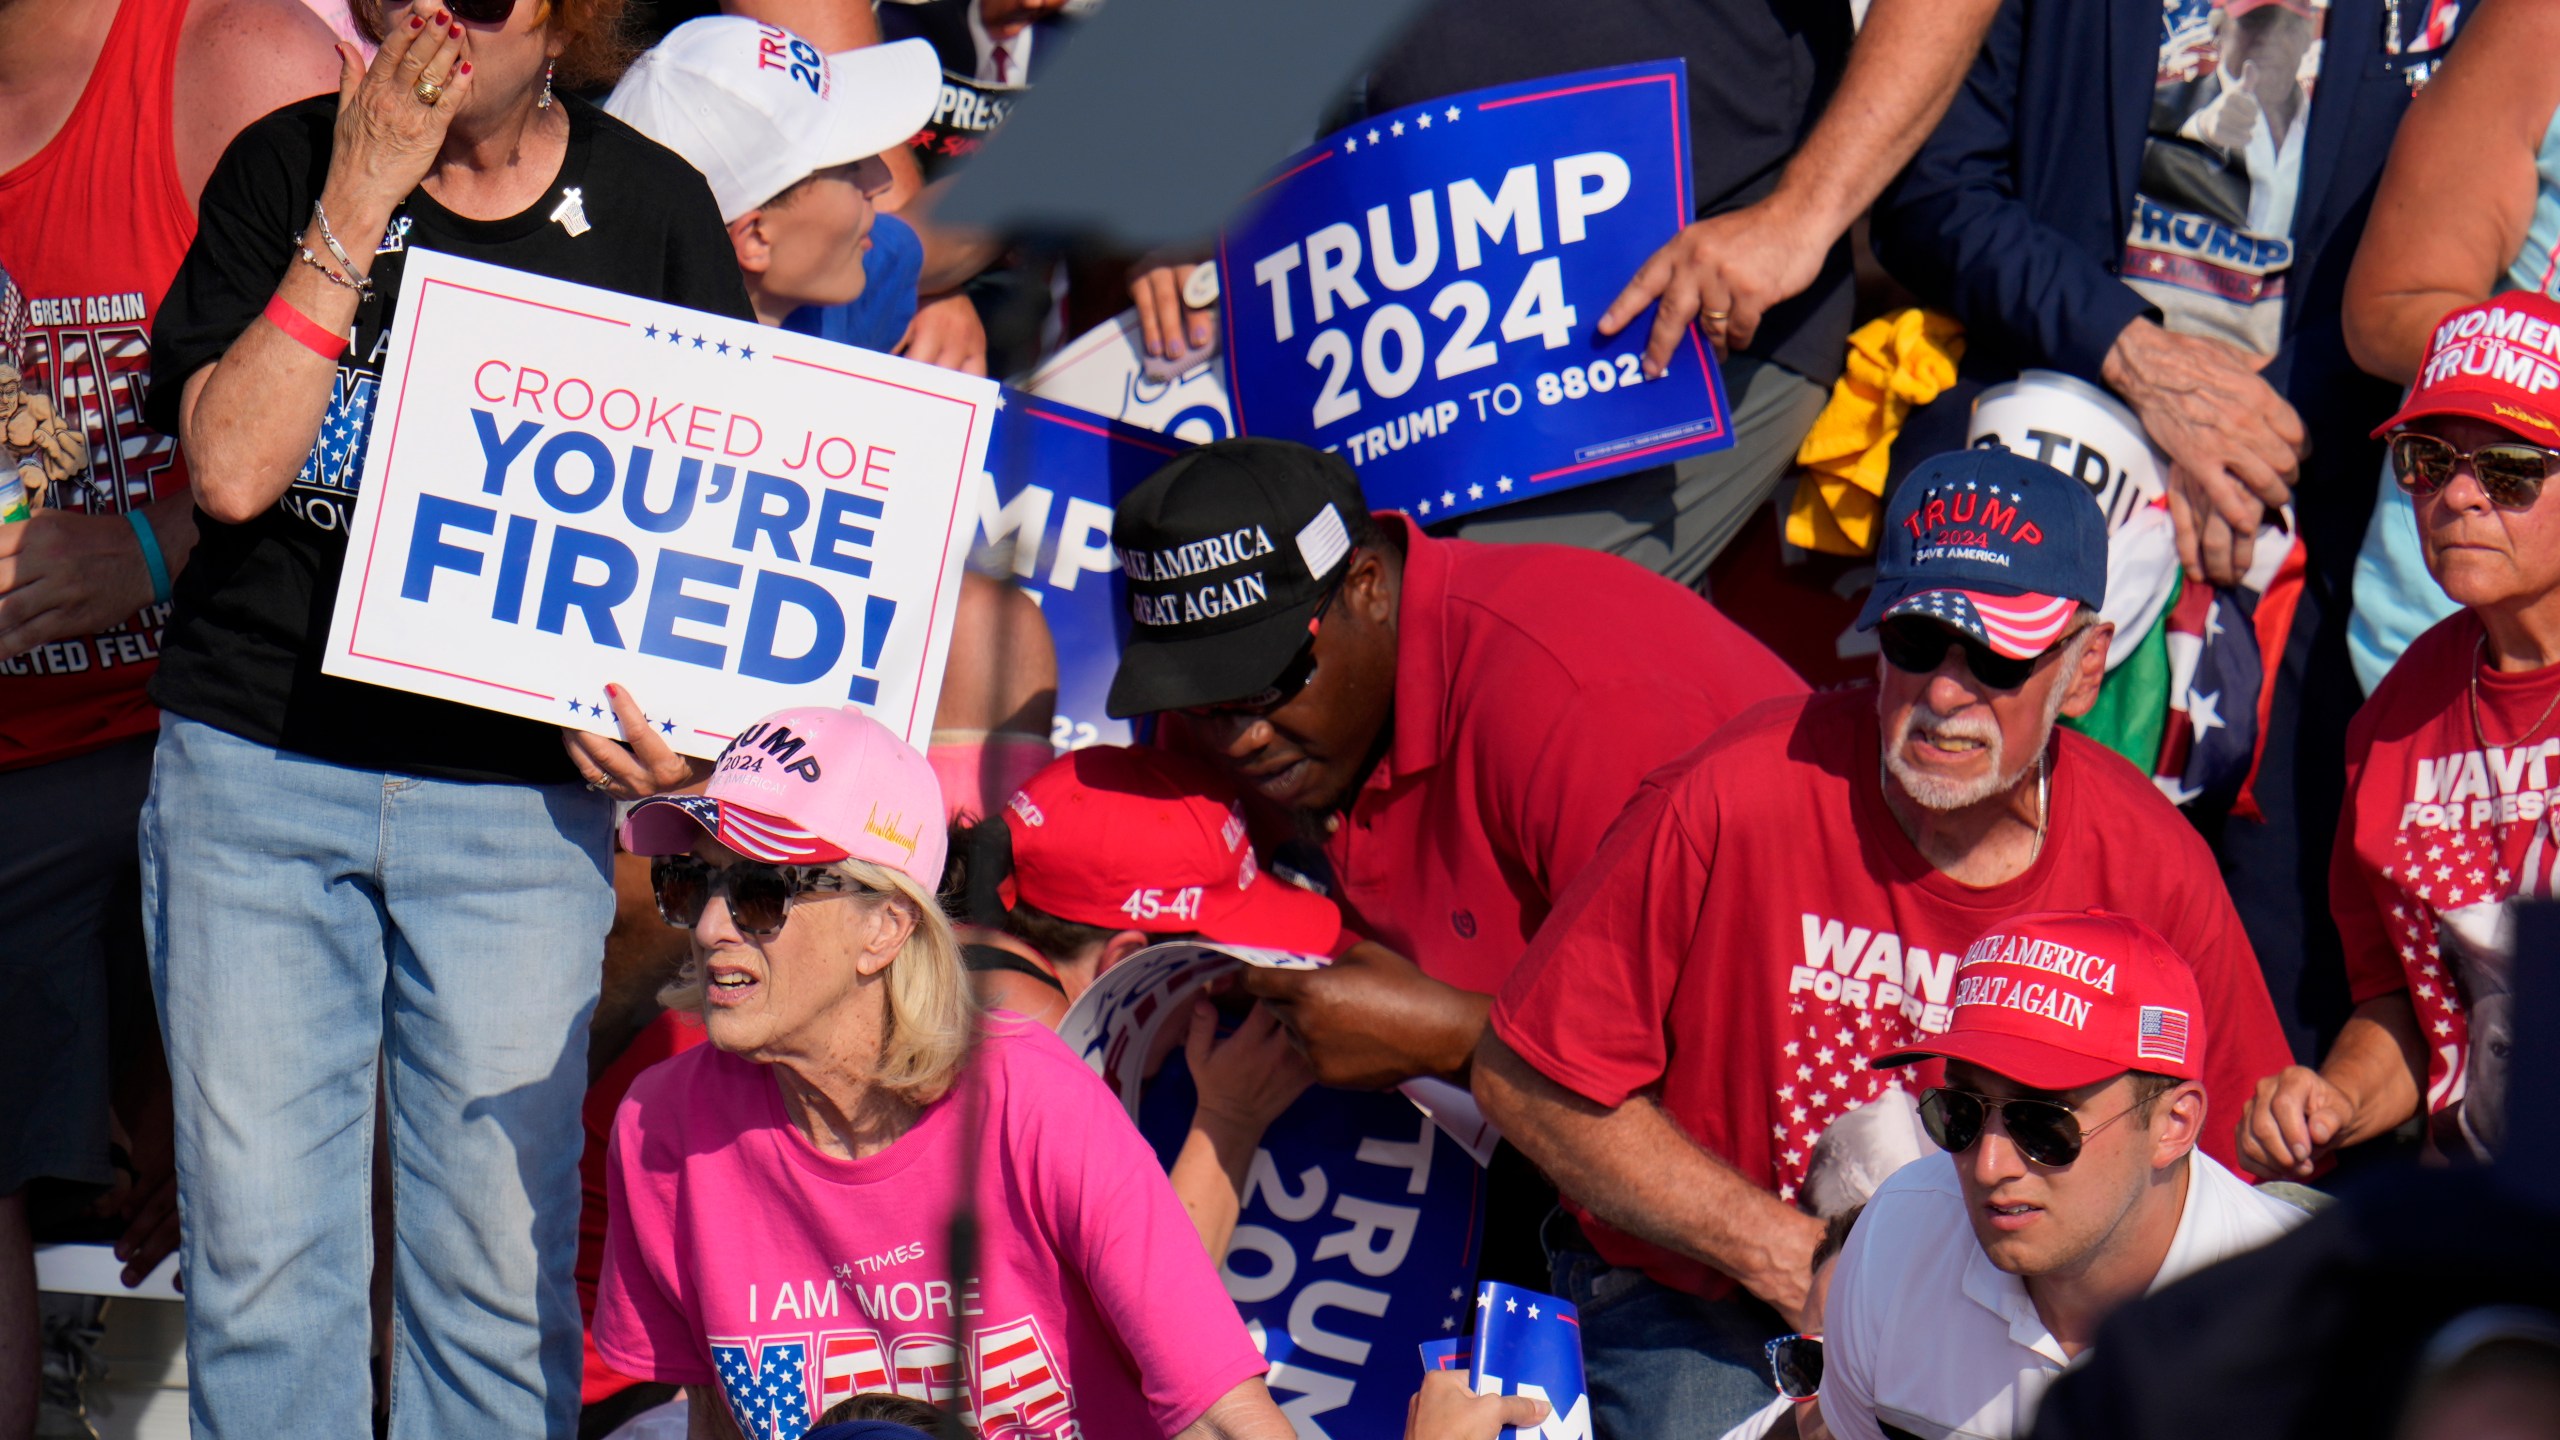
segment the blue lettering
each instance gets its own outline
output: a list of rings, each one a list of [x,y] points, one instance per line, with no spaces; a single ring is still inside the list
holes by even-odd
[[[623,483],[623,507],[626,517],[636,528],[649,533],[670,533],[682,527],[692,514],[703,462],[689,455],[681,460],[673,494],[665,510],[653,510],[647,504],[646,489],[654,452],[645,447],[633,448]]]
[[[483,490],[488,495],[502,495],[507,472],[513,460],[543,428],[539,422],[523,421],[505,438],[498,437],[493,414],[475,407],[472,412],[476,432],[484,452],[485,467]]]
[[[563,431],[546,442],[536,457],[533,474],[537,490],[546,503],[565,514],[581,514],[602,505],[614,486],[615,468],[611,454],[602,441],[581,431]],[[573,454],[587,459],[591,472],[586,488],[573,492],[562,487],[558,472],[562,459]]]
[[[805,684],[830,672],[841,655],[846,634],[845,617],[832,595],[812,581],[772,571],[759,572],[750,603],[749,616],[739,655],[738,674],[784,684]],[[784,606],[793,606],[807,613],[815,623],[817,635],[807,651],[798,656],[776,655],[774,645]]]
[[[683,587],[688,581],[735,590],[743,574],[741,565],[669,549],[660,551],[652,579],[649,600],[639,645],[640,652],[717,670],[724,666],[726,653],[722,644],[676,633],[675,626],[680,620],[725,629],[730,608],[725,601],[685,594]]]
[[[530,516],[510,515],[503,539],[492,618],[509,624],[520,623],[523,600],[538,523]]]
[[[423,602],[429,599],[434,571],[445,568],[472,575],[481,574],[485,558],[484,552],[444,542],[442,534],[449,525],[483,535],[494,533],[497,516],[493,510],[430,494],[420,494],[401,593],[404,599]]]
[[[536,628],[550,634],[565,634],[566,614],[573,607],[583,614],[588,632],[594,642],[616,648],[626,648],[611,610],[630,597],[638,584],[639,564],[631,549],[609,537],[565,526],[556,528],[537,611]],[[593,560],[605,566],[605,575],[596,581],[581,581],[576,574],[580,561]]]
[[[761,472],[749,470],[731,546],[752,556],[756,535],[765,534],[776,557],[796,563],[800,556],[790,534],[808,519],[811,506],[807,490],[792,481]],[[770,496],[783,500],[783,508],[779,513],[767,511],[764,501]]]
[[[828,489],[819,508],[819,521],[812,540],[811,564],[865,579],[873,573],[870,559],[842,553],[840,546],[846,543],[869,550],[876,540],[873,529],[849,523],[848,514],[877,519],[884,515],[883,503],[871,498]]]

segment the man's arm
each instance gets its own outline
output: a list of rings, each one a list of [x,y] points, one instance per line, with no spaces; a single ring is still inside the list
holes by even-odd
[[[174,76],[175,143],[180,182],[192,207],[220,157],[241,130],[281,106],[338,89],[339,71],[334,35],[301,0],[194,0],[183,26]]]
[[[2345,339],[2357,363],[2371,374],[2405,384],[2414,377],[2435,323],[2452,310],[2488,299],[2525,243],[2537,192],[2536,154],[2560,98],[2560,67],[2548,62],[2560,49],[2560,6],[2489,0],[2464,18],[2458,38],[2438,72],[2410,105],[2400,125],[2346,282],[2343,313]]]
[[[2332,1151],[2384,1134],[2416,1114],[2423,1094],[2427,1061],[2426,1048],[2408,991],[2402,988],[2358,1005],[2318,1070],[2292,1065],[2261,1080],[2237,1127],[2240,1162],[2254,1174],[2267,1179],[2309,1179]]]
[[[1733,1277],[1796,1325],[1809,1299],[1812,1254],[1824,1231],[1823,1223],[1783,1203],[1695,1144],[1650,1097],[1637,1096],[1614,1108],[1601,1107],[1540,1074],[1490,1031],[1478,1047],[1473,1073],[1473,1093],[1505,1136],[1555,1181],[1562,1192],[1619,1231],[1702,1261]]]
[[[1180,1432],[1176,1440],[1295,1440],[1295,1430],[1270,1398],[1263,1379],[1253,1378],[1240,1383],[1214,1404],[1198,1420]]]
[[[1817,277],[1827,253],[1909,159],[1948,107],[1990,25],[1999,0],[1874,0],[1852,49],[1841,85],[1770,196],[1749,206],[1690,224],[1648,260],[1599,321],[1600,335],[1615,336],[1650,304],[1660,300],[1644,361],[1649,374],[1661,375],[1692,319],[1698,319],[1719,352],[1749,345],[1764,311],[1802,292]]]
[[[1279,1019],[1302,1049],[1320,1083],[1341,1088],[1384,1089],[1420,1075],[1464,1084],[1492,999],[1426,976],[1413,962],[1374,942],[1361,942],[1329,966],[1309,971],[1246,967],[1240,983]]]

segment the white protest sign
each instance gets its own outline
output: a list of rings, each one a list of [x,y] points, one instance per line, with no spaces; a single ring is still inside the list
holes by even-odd
[[[1023,382],[1023,388],[1038,396],[1200,445],[1234,434],[1232,411],[1217,348],[1204,351],[1189,370],[1169,379],[1150,375],[1134,309],[1098,326],[1067,345]]]
[[[786,332],[423,250],[410,250],[323,669],[336,675],[609,735],[620,733],[606,685],[625,688],[676,751],[707,758],[759,716],[790,706],[857,704],[921,749],[932,726],[974,514],[962,510],[965,479],[980,472],[1000,396],[993,382]]]

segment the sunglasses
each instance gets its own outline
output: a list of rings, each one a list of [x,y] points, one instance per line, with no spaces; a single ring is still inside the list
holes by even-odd
[[[1796,1333],[1772,1339],[1764,1347],[1778,1391],[1787,1399],[1798,1402],[1810,1401],[1816,1398],[1823,1372],[1823,1336],[1815,1333]]]
[[[1293,701],[1313,679],[1317,666],[1314,644],[1323,619],[1344,588],[1339,582],[1328,592],[1308,621],[1308,639],[1272,684],[1255,693],[1237,700],[1182,708],[1184,714],[1201,719],[1264,717]]]
[[[691,856],[660,856],[651,861],[651,878],[657,909],[667,925],[683,929],[694,929],[714,894],[726,895],[733,924],[744,934],[766,939],[780,932],[795,901],[811,893],[874,893],[823,865],[775,865],[746,859],[718,867]]]
[[[2041,1166],[2058,1169],[2076,1161],[2088,1137],[2141,1108],[2138,1103],[2084,1131],[2074,1110],[2057,1102],[2028,1098],[2006,1099],[1943,1087],[1927,1091],[1917,1108],[1930,1140],[1952,1154],[1970,1149],[1981,1137],[1989,1110],[1998,1109],[2007,1136],[2026,1159]]]
[[[515,7],[516,0],[440,0],[440,8],[447,10],[457,19],[474,24],[489,25],[501,24],[510,18]],[[387,0],[383,9],[394,14],[407,8],[406,0]]]
[[[2399,486],[2412,496],[2434,495],[2450,483],[2461,466],[2468,464],[2488,499],[2500,510],[2520,511],[2532,508],[2560,452],[2519,441],[2498,442],[2465,451],[2436,436],[2404,431],[2390,436],[2389,454]]]
[[[2001,655],[1980,642],[1928,619],[1915,616],[1900,616],[1884,621],[1878,630],[1879,646],[1889,664],[1909,674],[1930,674],[1939,668],[1949,646],[1962,646],[1968,670],[1984,685],[2000,690],[2015,690],[2030,679],[2041,662],[2064,642],[2023,660]]]

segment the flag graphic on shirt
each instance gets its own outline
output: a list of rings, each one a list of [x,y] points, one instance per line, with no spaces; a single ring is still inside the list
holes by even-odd
[[[821,1413],[856,1394],[885,1391],[892,1388],[888,1363],[879,1335],[867,1331],[828,1334],[821,1337],[820,1388],[817,1410]]]
[[[763,1342],[753,1354],[745,1344],[713,1342],[709,1347],[718,1379],[743,1432],[753,1440],[795,1440],[807,1430],[812,1419],[805,1377],[809,1345],[805,1339]]]

